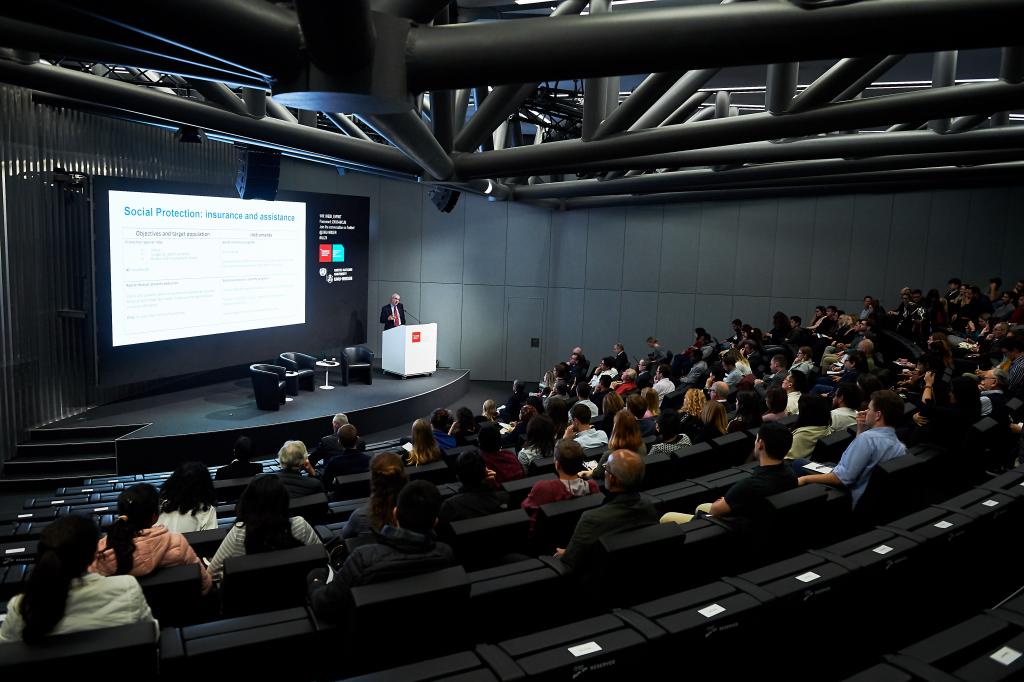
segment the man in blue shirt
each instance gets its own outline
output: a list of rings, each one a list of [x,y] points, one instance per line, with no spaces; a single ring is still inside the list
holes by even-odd
[[[872,471],[877,465],[906,454],[906,446],[897,439],[893,426],[903,415],[903,401],[896,393],[886,390],[873,392],[867,410],[857,414],[858,434],[843,454],[838,465],[830,473],[803,476],[798,479],[799,484],[818,483],[849,488],[852,498],[852,504],[855,508],[867,485]]]

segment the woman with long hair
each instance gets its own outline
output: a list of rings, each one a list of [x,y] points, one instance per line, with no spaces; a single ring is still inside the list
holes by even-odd
[[[625,407],[625,404],[620,395],[614,392],[610,392],[603,398],[601,413],[608,415],[615,415]]]
[[[546,410],[546,414],[552,421],[556,434],[563,434],[569,423],[569,413],[567,403],[562,399],[557,397],[553,397],[548,400]]]
[[[369,470],[370,476],[370,497],[366,504],[353,512],[341,532],[341,538],[345,540],[360,535],[379,532],[384,525],[393,525],[393,511],[396,504],[398,495],[408,480],[401,455],[395,452],[381,452],[374,455],[370,462]]]
[[[555,441],[555,431],[553,421],[546,415],[537,415],[528,422],[524,445],[518,454],[518,458],[523,467],[524,471],[528,473],[529,465],[535,460],[553,456]]]
[[[442,454],[434,436],[430,422],[421,418],[413,422],[411,443],[412,448],[407,457],[407,464],[411,466],[417,466],[441,460]]]
[[[727,430],[729,433],[759,427],[762,422],[762,418],[765,408],[765,401],[755,391],[740,391],[737,395],[735,416],[728,424]]]
[[[174,532],[163,526],[153,525],[158,521],[160,501],[158,491],[150,484],[142,483],[131,486],[118,496],[118,516],[112,525],[107,528],[107,535],[99,541],[97,555],[90,568],[94,572],[104,576],[119,575],[145,576],[160,568],[182,565],[199,564],[203,593],[208,592],[212,585],[211,577],[187,541],[180,533]]]
[[[681,420],[680,433],[687,435],[691,442],[698,442],[703,431],[703,423],[700,418],[707,400],[703,390],[696,388],[690,388],[685,394],[681,414]]]
[[[259,476],[252,481],[243,492],[236,509],[236,521],[225,537],[210,563],[210,572],[218,581],[223,575],[224,562],[229,558],[311,545],[322,544],[310,525],[300,516],[289,516],[289,495],[281,482],[276,476]]]
[[[728,429],[727,414],[724,405],[716,401],[710,401],[705,404],[701,414],[701,421],[704,425],[701,440],[706,441],[716,438],[727,433]]]
[[[162,485],[160,491],[160,514],[156,524],[167,527],[171,531],[183,533],[217,528],[216,501],[213,483],[208,470],[201,462],[194,461],[182,463]]]
[[[629,410],[624,409],[616,412],[611,435],[608,444],[608,451],[603,454],[598,465],[591,471],[584,470],[579,473],[580,478],[592,478],[598,480],[603,480],[605,476],[605,465],[611,452],[621,449],[626,449],[645,457],[648,452],[642,438],[639,425],[634,415]]]
[[[654,388],[649,387],[642,390],[640,396],[645,403],[646,410],[642,418],[657,418],[660,413],[660,396]]]
[[[488,399],[484,401],[482,408],[482,412],[480,421],[499,422],[499,417],[496,400]]]
[[[57,519],[43,530],[39,539],[36,560],[22,593],[13,597],[8,603],[6,617],[0,628],[0,642],[24,641],[27,645],[39,643],[47,636],[133,624],[144,621],[153,623],[155,636],[158,627],[137,580],[130,576],[104,577],[86,570],[94,559],[100,531],[90,519],[80,516],[64,516]]]
[[[478,426],[470,408],[463,406],[456,410],[454,421],[449,430],[448,434],[455,438],[456,446],[463,446],[468,444],[467,436],[473,435],[478,432]]]

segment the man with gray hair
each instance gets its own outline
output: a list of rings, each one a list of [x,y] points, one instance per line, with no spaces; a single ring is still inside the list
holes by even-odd
[[[722,403],[726,403],[730,392],[730,386],[724,381],[715,381],[711,386],[709,392],[709,400],[716,401]]]
[[[583,513],[566,548],[557,549],[555,555],[573,572],[584,573],[592,555],[594,546],[605,536],[656,524],[659,520],[659,514],[653,506],[641,497],[639,490],[643,480],[645,468],[644,458],[631,450],[619,449],[610,454],[605,465],[605,478],[606,498],[601,506]]]
[[[332,419],[331,427],[333,432],[330,435],[324,436],[313,450],[308,455],[310,463],[315,467],[322,461],[325,462],[344,450],[339,444],[338,433],[341,428],[349,424],[348,416],[344,413],[337,413]],[[356,450],[365,451],[366,447],[366,442],[360,437],[357,441]]]
[[[276,473],[291,498],[301,497],[324,492],[323,485],[315,470],[309,461],[305,445],[301,440],[286,441],[279,451],[277,459],[282,469]]]

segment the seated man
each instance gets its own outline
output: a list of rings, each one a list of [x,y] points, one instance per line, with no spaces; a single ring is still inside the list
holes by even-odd
[[[781,388],[783,382],[788,371],[789,364],[786,356],[780,353],[772,356],[769,367],[771,373],[760,379],[755,380],[755,390],[763,397],[771,388]]]
[[[596,493],[600,490],[594,481],[581,479],[578,475],[584,468],[584,457],[582,448],[577,441],[570,439],[560,439],[555,446],[555,469],[558,479],[547,479],[536,482],[521,506],[531,517],[531,533],[541,505]]]
[[[592,388],[596,389],[601,376],[607,376],[613,380],[617,377],[619,373],[615,366],[615,358],[608,356],[601,359],[590,380],[590,384]]]
[[[337,434],[339,429],[343,426],[350,423],[345,413],[337,413],[332,419],[332,434],[323,437],[315,448],[309,454],[310,462],[315,466],[330,458],[340,450],[338,444]],[[356,446],[360,450],[365,451],[366,447],[366,442],[360,437]]]
[[[662,363],[658,365],[654,378],[655,382],[653,386],[659,397],[659,401],[666,395],[676,389],[675,383],[672,380],[672,372],[671,368],[668,364]]]
[[[856,507],[867,485],[872,471],[878,465],[906,454],[906,446],[897,439],[893,425],[899,422],[903,415],[903,401],[896,393],[886,390],[872,392],[867,411],[857,414],[858,434],[844,452],[839,463],[830,473],[801,476],[798,480],[800,485],[816,483],[848,488],[851,493],[853,507]]]
[[[461,491],[445,500],[441,507],[439,516],[441,524],[446,525],[456,521],[474,518],[508,510],[508,495],[504,490],[499,490],[494,482],[494,472],[488,470],[482,457],[478,452],[471,450],[459,455],[456,465],[456,473],[461,485]]]
[[[252,452],[251,439],[246,436],[242,436],[237,439],[233,449],[233,458],[230,463],[217,469],[216,480],[223,480],[255,476],[263,472],[263,464],[250,462]]]
[[[622,374],[622,380],[617,382],[613,381],[611,385],[614,390],[621,396],[638,391],[637,382],[637,371],[633,369],[626,369]]]
[[[438,408],[432,414],[430,420],[433,433],[438,446],[443,450],[451,449],[457,446],[455,437],[449,434],[453,421],[450,413],[446,409]]]
[[[724,496],[712,503],[699,505],[695,512],[738,521],[742,524],[748,524],[765,514],[768,507],[765,498],[797,487],[797,478],[792,469],[784,460],[792,445],[793,436],[786,427],[776,422],[765,422],[760,427],[753,447],[760,465],[754,468],[752,476],[731,486]],[[687,523],[696,516],[672,511],[661,516],[661,523]]]
[[[353,550],[331,583],[326,584],[329,568],[321,568],[312,570],[307,578],[309,598],[316,616],[331,622],[344,622],[347,610],[352,606],[351,588],[358,586],[398,579],[435,571],[451,566],[455,563],[453,551],[447,544],[436,542],[433,533],[441,504],[440,494],[434,484],[419,480],[407,483],[399,493],[394,511],[394,525],[383,525],[375,543],[362,544]]]
[[[655,508],[641,497],[639,490],[645,471],[645,462],[641,456],[629,450],[617,450],[609,456],[605,466],[606,471],[605,478],[606,497],[602,506],[583,513],[566,548],[558,548],[555,554],[572,572],[585,573],[594,546],[603,536],[627,531],[658,523],[659,516]]]
[[[832,432],[844,430],[856,424],[857,413],[862,401],[862,393],[856,383],[839,383],[833,398],[833,408],[831,412],[831,426]]]
[[[576,386],[576,392],[577,400],[575,404],[584,405],[590,410],[592,419],[597,417],[600,411],[598,406],[590,399],[591,393],[591,386],[585,382],[579,382]]]
[[[323,479],[327,488],[332,488],[335,477],[366,472],[369,468],[370,456],[357,448],[359,439],[356,427],[351,424],[346,424],[338,430],[338,442],[340,450],[327,461],[324,468]]]
[[[570,411],[571,421],[564,432],[564,438],[575,440],[583,448],[593,448],[607,445],[609,436],[603,431],[595,428],[590,424],[591,418],[591,411],[585,404],[575,404]]]

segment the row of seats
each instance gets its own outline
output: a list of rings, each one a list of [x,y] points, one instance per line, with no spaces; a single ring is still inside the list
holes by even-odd
[[[944,679],[971,662],[964,658],[1001,640],[1012,647],[1024,621],[998,613],[968,623],[964,645],[953,649],[947,636],[912,646],[922,627],[949,626],[1007,591],[1016,583],[1013,533],[1024,517],[1024,468],[1020,468],[867,532],[752,569],[701,582],[690,579],[715,552],[644,563],[638,561],[611,571],[596,590],[580,592],[553,560],[540,558],[468,573],[460,566],[414,578],[354,588],[351,618],[343,624],[323,624],[302,606],[193,626],[165,628],[159,639],[127,628],[64,636],[41,649],[15,645],[0,650],[4,670],[16,674],[46,658],[49,669],[69,671],[117,651],[118,663],[137,656],[133,674],[158,670],[169,679],[221,669],[239,674],[280,672],[301,679],[367,674],[373,680],[481,679],[494,680],[643,677],[673,669],[679,674],[739,677],[770,672],[792,679],[839,679],[868,664],[887,648],[948,674],[890,679]],[[660,596],[616,609],[617,591],[638,583],[660,586]],[[602,541],[602,550],[609,554],[630,542],[617,535]],[[795,650],[791,655],[778,651],[784,635]],[[402,666],[372,674],[384,663]],[[711,527],[696,521],[690,534]],[[1009,675],[961,679],[1012,679]]]

